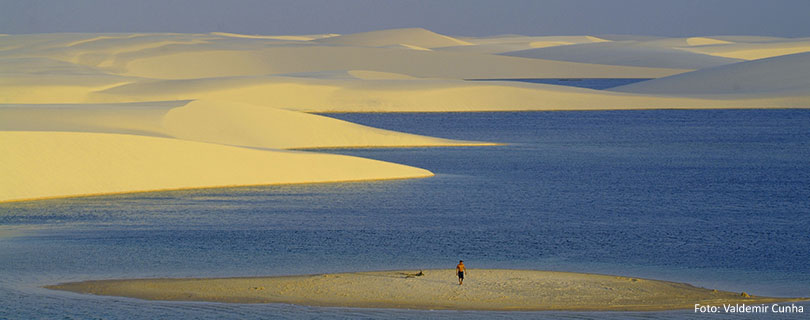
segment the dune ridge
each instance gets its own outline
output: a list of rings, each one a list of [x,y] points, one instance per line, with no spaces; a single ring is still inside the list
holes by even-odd
[[[36,105],[0,105],[0,129],[19,131],[53,131],[132,134],[256,148],[290,149],[389,147],[420,147],[494,145],[491,143],[443,139],[374,128],[318,115],[228,101],[204,100],[174,101],[130,103]]]
[[[720,305],[724,303],[756,304],[803,300],[799,298],[746,297],[737,293],[699,288],[687,284],[619,276],[528,270],[484,269],[469,269],[464,285],[459,286],[454,277],[454,270],[417,270],[386,271],[252,278],[164,279],[99,280],[52,285],[45,288],[87,294],[128,297],[148,300],[201,301],[232,303],[288,303],[314,306],[380,308],[537,311],[541,310],[636,311],[691,309],[696,304]]]

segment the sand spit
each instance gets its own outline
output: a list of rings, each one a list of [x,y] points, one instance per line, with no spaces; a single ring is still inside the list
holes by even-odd
[[[433,174],[427,170],[381,161],[338,155],[280,150],[261,150],[173,139],[121,134],[64,132],[0,131],[0,182],[0,202],[7,201],[86,195],[212,187],[376,180],[429,177]]]
[[[715,305],[743,303],[755,304],[802,300],[792,298],[746,297],[741,293],[737,293],[700,288],[688,284],[617,276],[528,270],[471,269],[463,286],[457,284],[453,269],[367,272],[255,278],[167,279],[105,280],[58,284],[45,288],[97,295],[129,297],[148,300],[201,301],[232,303],[286,303],[317,306],[377,308],[486,310],[544,310],[645,311],[695,308],[694,304]]]

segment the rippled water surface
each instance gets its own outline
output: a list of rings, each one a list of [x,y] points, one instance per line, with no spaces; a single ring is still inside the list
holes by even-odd
[[[777,296],[810,296],[810,110],[662,110],[644,111],[411,114],[343,114],[330,116],[379,127],[450,138],[508,143],[494,147],[327,150],[423,167],[437,174],[433,178],[382,182],[255,187],[148,193],[0,204],[0,318],[211,318],[484,318],[662,318],[694,316],[691,311],[624,313],[543,312],[512,313],[321,308],[281,305],[236,305],[209,303],[151,302],[122,298],[89,296],[46,290],[38,286],[62,282],[104,278],[249,276],[415,268],[452,268],[460,258],[471,268],[526,268],[616,274],[687,282],[704,287]]]

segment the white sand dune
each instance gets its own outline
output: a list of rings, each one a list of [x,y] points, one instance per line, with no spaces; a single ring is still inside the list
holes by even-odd
[[[0,105],[0,130],[12,131],[59,131],[131,134],[158,137],[170,137],[184,140],[259,148],[285,149],[367,147],[403,147],[492,145],[485,143],[442,139],[373,128],[323,116],[227,101],[212,101],[199,100],[116,104]]]
[[[471,269],[462,287],[456,283],[453,270],[389,271],[253,278],[173,279],[142,279],[89,281],[46,286],[50,289],[97,295],[118,296],[150,300],[199,301],[234,303],[290,303],[304,305],[342,307],[478,310],[522,311],[537,310],[588,310],[609,311],[692,309],[697,304],[716,305],[742,303],[752,305],[756,304],[803,300],[798,298],[745,297],[738,293],[700,288],[683,283],[605,275],[527,270]]]
[[[464,38],[464,40],[474,45],[457,46],[438,48],[437,50],[444,51],[482,53],[485,54],[492,54],[546,47],[562,46],[576,44],[602,42],[609,41],[597,37],[589,36],[535,36],[535,37],[515,35],[505,35],[501,36],[478,38]]]
[[[622,67],[507,57],[476,52],[429,51],[437,45],[446,44],[457,46],[465,43],[421,29],[383,31],[310,40],[285,40],[263,37],[241,37],[217,34],[73,34],[27,35],[11,36],[6,45],[9,49],[0,51],[0,58],[47,58],[96,68],[102,72],[122,76],[168,79],[182,79],[318,72],[336,70],[364,70],[404,74],[413,76],[461,79],[471,78],[580,77],[659,77],[687,71],[681,69]],[[381,38],[381,42],[365,43],[363,39],[372,40]],[[363,44],[373,44],[379,47],[368,47]],[[325,43],[334,40],[342,44]],[[388,35],[395,39],[387,39],[381,36]]]
[[[737,42],[742,43],[749,43],[770,42],[787,41],[791,38],[778,37],[766,36],[757,36],[735,35],[726,35],[724,36],[711,36],[711,38],[716,39],[721,41],[725,41],[733,43]]]
[[[615,91],[634,93],[680,95],[743,95],[774,96],[799,95],[810,96],[810,52],[736,63],[729,65],[705,69],[658,79],[635,83],[611,89]],[[810,99],[805,106],[810,107]]]
[[[72,132],[46,132],[0,131],[0,178],[0,201],[20,200],[82,195],[188,188],[348,181],[426,177],[433,175],[427,170],[379,161],[346,156],[305,152],[259,150],[180,140],[131,135]]]
[[[696,53],[680,50],[676,45],[686,45],[691,38],[680,41],[674,41],[666,45],[660,41],[620,41],[593,43],[539,48],[502,53],[503,55],[520,57],[599,64],[650,67],[661,67],[687,69],[698,69],[738,62],[743,60],[713,56],[706,54]]]
[[[471,45],[471,43],[448,36],[439,34],[422,28],[405,28],[401,29],[392,29],[349,34],[315,40],[316,42],[328,44],[354,46],[379,47],[404,44],[426,48],[433,48],[464,45]]]
[[[297,149],[308,148],[386,147],[462,146],[491,145],[491,143],[451,140],[404,133],[374,128],[322,116],[292,111],[245,104],[202,101],[194,101],[182,107],[170,110],[162,120],[167,134],[181,139],[235,145],[269,148]]]
[[[280,40],[303,41],[309,41],[318,39],[322,39],[332,37],[339,36],[339,34],[323,34],[301,35],[282,35],[278,36],[268,35],[252,35],[232,33],[222,32],[212,32],[211,35],[224,37],[228,37],[250,39],[261,39]]]
[[[582,78],[607,77],[630,78],[659,77],[688,71],[683,69],[612,66],[478,54],[416,50],[410,49],[337,46],[280,46],[257,50],[195,50],[189,46],[174,46],[168,50],[149,52],[139,56],[132,55],[116,57],[116,64],[122,75],[164,79],[181,79],[238,76],[249,76],[335,70],[366,70],[404,74],[416,77],[464,79],[479,78]]]
[[[749,39],[757,42],[737,42],[724,44],[716,44],[700,46],[685,47],[681,49],[686,51],[722,57],[747,60],[753,60],[784,55],[806,52],[810,51],[810,39],[806,38],[794,39],[788,39],[764,42],[760,41],[756,39]],[[746,39],[737,39],[741,41]]]
[[[691,37],[686,39],[687,44],[691,46],[713,45],[718,44],[728,44],[733,43],[732,41],[724,40],[712,37]]]
[[[0,57],[0,103],[52,103],[85,101],[89,93],[128,83],[134,82],[135,78],[106,73],[96,68],[48,58],[38,57],[23,58],[25,57],[9,58]]]
[[[384,179],[430,175],[424,170],[357,159],[304,153],[286,153],[278,149],[308,148],[478,145],[482,143],[441,139],[376,129],[303,112],[422,112],[695,108],[806,108],[810,105],[805,54],[705,68],[752,57],[804,50],[808,39],[780,39],[738,36],[681,38],[625,36],[600,36],[455,38],[416,28],[378,31],[346,35],[243,35],[226,33],[46,34],[0,36],[0,155],[0,201],[73,195],[233,185]],[[536,78],[658,78],[672,76],[610,91],[504,81],[464,81],[468,79]],[[524,49],[528,58],[494,54]],[[87,173],[97,167],[99,174]]]
[[[309,112],[445,112],[482,111],[637,109],[674,108],[779,108],[806,107],[808,103],[807,95],[787,96],[702,98],[623,93],[553,85],[500,81],[422,80],[377,80],[317,79],[302,77],[242,77],[187,80],[169,80],[131,84],[102,91],[91,97],[99,101],[120,102],[202,99],[234,101],[277,108]]]

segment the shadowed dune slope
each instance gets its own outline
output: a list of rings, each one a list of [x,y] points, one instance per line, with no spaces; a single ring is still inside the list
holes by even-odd
[[[633,41],[622,41],[618,42],[605,42],[531,49],[504,53],[503,55],[532,58],[588,63],[649,67],[660,67],[690,69],[697,69],[728,64],[741,61],[741,59],[733,59],[685,51],[671,46],[665,46],[658,44]]]
[[[610,89],[614,91],[633,93],[679,95],[727,95],[731,94],[754,95],[810,95],[810,53],[795,54],[743,62],[681,74],[663,78],[640,82]]]

